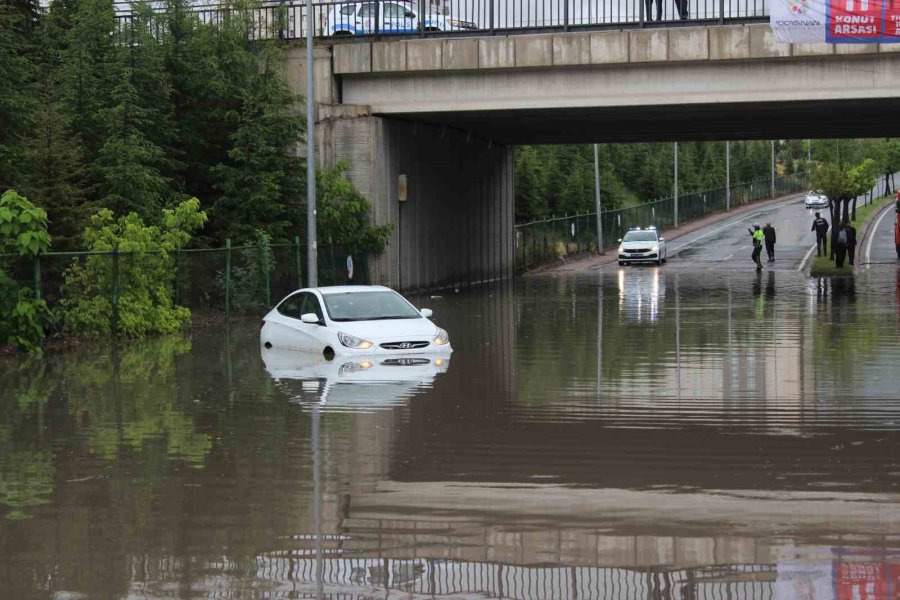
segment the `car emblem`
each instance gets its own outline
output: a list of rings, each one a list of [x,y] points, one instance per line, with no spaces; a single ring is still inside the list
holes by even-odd
[[[403,342],[399,344],[399,348],[402,349],[408,349],[412,348],[413,345],[411,343],[407,342]]]

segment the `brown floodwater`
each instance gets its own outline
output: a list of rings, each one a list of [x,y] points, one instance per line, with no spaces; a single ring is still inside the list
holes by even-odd
[[[258,316],[182,336],[97,346],[0,364],[0,599],[353,598],[682,598],[863,599],[900,597],[900,272],[884,265],[851,280],[815,281],[791,271],[756,273],[639,268],[540,278],[413,299],[435,311],[435,321],[450,332],[454,352],[448,360],[425,356],[409,362],[332,360],[258,348]]]

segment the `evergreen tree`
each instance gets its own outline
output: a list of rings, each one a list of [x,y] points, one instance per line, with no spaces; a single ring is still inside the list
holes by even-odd
[[[92,207],[87,201],[86,183],[88,172],[82,151],[82,143],[79,137],[71,131],[65,121],[56,96],[52,78],[48,76],[41,85],[40,102],[35,118],[34,127],[25,144],[28,169],[26,183],[23,188],[28,196],[48,213],[50,233],[56,250],[74,250]]]
[[[250,239],[255,229],[264,228],[275,240],[286,239],[291,228],[299,225],[299,215],[303,214],[301,207],[304,168],[296,154],[298,142],[305,129],[304,120],[294,113],[298,99],[289,89],[280,62],[270,55],[242,92],[243,105],[236,117],[236,125],[229,139],[228,160],[211,170],[221,195],[211,206],[209,212],[213,233],[221,237],[229,236],[239,240]]]
[[[30,127],[34,108],[33,93],[34,63],[28,58],[33,48],[32,33],[36,24],[36,12],[33,3],[10,0],[0,0],[0,193],[18,183],[21,178],[22,166],[20,158],[22,138]]]

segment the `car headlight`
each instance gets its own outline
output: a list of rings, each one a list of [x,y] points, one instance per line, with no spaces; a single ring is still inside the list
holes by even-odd
[[[339,332],[338,335],[339,341],[345,346],[350,348],[363,349],[363,350],[371,348],[373,346],[372,342],[357,337],[346,333]]]
[[[624,253],[625,251],[624,246],[620,245],[618,251],[620,253]]]
[[[444,329],[438,328],[432,341],[436,345],[440,346],[445,345],[449,343],[449,335]]]
[[[658,245],[654,245],[651,249],[652,252],[658,252],[659,250],[659,245],[657,244]]]

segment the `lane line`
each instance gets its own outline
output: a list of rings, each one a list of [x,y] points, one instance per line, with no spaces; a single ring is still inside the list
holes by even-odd
[[[797,268],[798,271],[803,271],[805,265],[811,256],[814,251],[816,250],[817,246],[816,244],[813,244],[807,252]]]
[[[888,210],[891,205],[889,201],[883,210],[882,214],[875,223],[875,225],[868,232],[869,238],[866,249],[866,260],[865,260],[867,267],[871,261],[871,253],[872,245],[882,221],[890,211]]]

